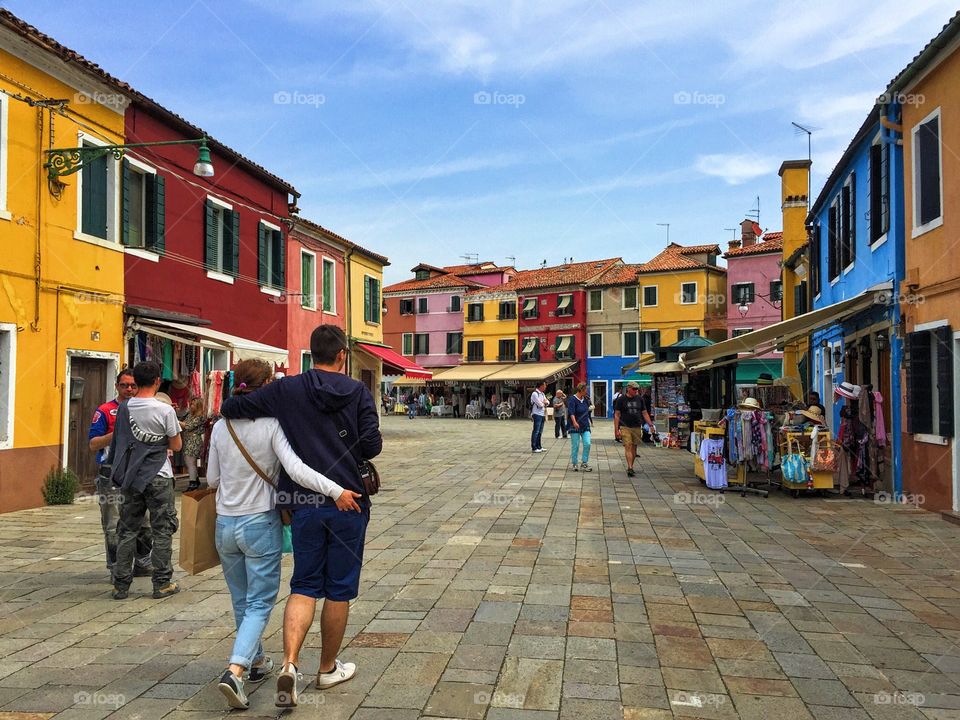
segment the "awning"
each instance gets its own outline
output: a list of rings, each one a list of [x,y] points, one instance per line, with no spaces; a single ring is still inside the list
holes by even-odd
[[[508,367],[510,365],[502,364],[465,364],[439,372],[433,377],[433,381],[442,382],[454,382],[477,381],[482,380],[488,376]]]
[[[782,377],[782,361],[779,359],[771,359],[749,359],[738,361],[736,369],[736,384],[747,385],[755,385],[761,373],[766,373],[770,375],[773,380]]]
[[[414,387],[423,386],[428,382],[425,378],[414,377],[407,375],[403,375],[396,379],[389,381],[393,386],[407,386]]]
[[[572,373],[577,361],[571,362],[539,363],[517,363],[484,378],[487,382],[512,381],[544,381],[551,382]]]
[[[535,312],[536,308],[537,298],[527,298],[524,300],[523,311],[525,313]]]
[[[153,334],[178,341],[232,351],[235,361],[251,359],[260,359],[273,363],[286,365],[288,361],[287,350],[217,331],[205,326],[198,326],[157,319],[137,319],[129,326],[133,329]],[[183,334],[199,338],[199,342],[173,333]]]
[[[522,354],[530,354],[535,352],[537,345],[538,340],[534,337],[525,339],[522,350]]]
[[[854,297],[763,328],[710,346],[693,350],[682,357],[682,361],[688,370],[699,370],[710,366],[719,359],[743,353],[753,356],[762,354],[791,341],[805,336],[817,329],[839,321],[873,306],[889,302],[892,283],[887,282],[872,287]]]
[[[646,373],[633,372],[625,376],[623,380],[627,382],[636,382],[641,385],[648,385],[652,384],[652,378],[650,374]]]
[[[559,336],[556,351],[557,355],[558,354],[569,352],[573,340],[572,336]]]
[[[572,300],[572,295],[563,295],[560,296],[557,308],[558,311],[566,310],[570,307]]]
[[[684,366],[677,362],[656,362],[644,365],[639,368],[642,372],[650,375],[659,374],[679,373],[684,371]]]
[[[386,374],[397,374],[427,380],[433,378],[433,373],[402,356],[387,346],[356,342],[354,346],[384,361],[384,365],[396,370],[396,372],[390,372],[385,368]]]

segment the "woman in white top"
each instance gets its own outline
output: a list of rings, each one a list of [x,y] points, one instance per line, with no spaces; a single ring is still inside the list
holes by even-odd
[[[282,521],[276,506],[275,480],[281,465],[296,483],[329,496],[337,505],[355,503],[353,497],[360,497],[306,466],[294,452],[276,420],[271,417],[255,420],[221,420],[214,426],[211,436],[207,474],[208,487],[217,489],[216,544],[233,604],[237,631],[229,666],[222,676],[218,686],[232,708],[245,709],[250,706],[244,691],[243,673],[249,669],[247,683],[259,683],[271,672],[274,663],[263,652],[261,638],[279,591],[282,542]],[[249,393],[274,379],[271,365],[259,359],[239,362],[234,370],[235,394]],[[244,456],[237,442],[241,444],[253,462],[270,481],[265,480]],[[236,442],[230,432],[231,428],[236,435]]]

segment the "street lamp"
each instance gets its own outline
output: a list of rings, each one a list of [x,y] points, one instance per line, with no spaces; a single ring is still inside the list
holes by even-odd
[[[741,317],[745,317],[749,309],[748,305],[744,302],[742,300],[738,307],[738,310],[741,316]]]

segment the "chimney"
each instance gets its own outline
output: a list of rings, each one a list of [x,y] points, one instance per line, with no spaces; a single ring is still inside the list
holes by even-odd
[[[741,248],[741,239],[733,239],[728,242],[728,250],[733,250]]]
[[[757,239],[756,225],[751,219],[746,219],[741,222],[741,235],[742,247],[746,248],[755,244]]]

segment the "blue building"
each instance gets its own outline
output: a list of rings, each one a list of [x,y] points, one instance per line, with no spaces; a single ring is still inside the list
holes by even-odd
[[[810,347],[812,388],[820,393],[834,436],[839,427],[841,403],[857,404],[834,398],[834,387],[844,382],[866,387],[882,394],[881,409],[888,435],[886,444],[879,446],[872,435],[871,454],[880,460],[876,470],[882,487],[899,492],[901,487],[900,456],[902,340],[898,331],[900,320],[900,284],[904,276],[903,159],[899,138],[900,108],[895,104],[875,105],[826,181],[808,216],[810,279],[808,284],[813,311],[838,307],[836,321],[812,332]],[[854,305],[856,312],[839,312],[859,296],[863,301]]]

